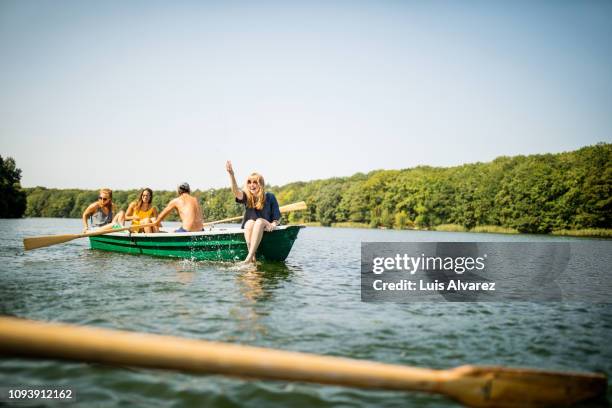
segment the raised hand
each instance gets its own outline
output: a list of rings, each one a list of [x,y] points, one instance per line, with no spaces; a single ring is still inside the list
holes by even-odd
[[[233,176],[234,175],[234,171],[232,166],[231,161],[228,160],[226,163],[226,169],[229,174]]]

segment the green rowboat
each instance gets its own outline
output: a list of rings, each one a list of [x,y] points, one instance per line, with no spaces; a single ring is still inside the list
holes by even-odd
[[[243,230],[238,228],[213,228],[213,229],[200,232],[178,233],[145,233],[131,234],[127,232],[119,232],[89,237],[91,248],[100,250],[165,257],[215,261],[235,261],[245,259],[248,252]],[[304,226],[281,226],[270,232],[265,232],[257,252],[257,260],[283,261],[287,258],[299,231]]]

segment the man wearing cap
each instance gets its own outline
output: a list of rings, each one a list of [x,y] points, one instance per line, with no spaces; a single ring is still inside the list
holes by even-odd
[[[197,198],[193,197],[190,193],[190,188],[189,184],[185,182],[180,185],[177,191],[178,197],[172,200],[160,214],[155,221],[155,224],[159,225],[164,218],[173,210],[176,209],[181,220],[182,226],[174,232],[190,232],[201,231],[203,228],[203,218],[201,208]]]

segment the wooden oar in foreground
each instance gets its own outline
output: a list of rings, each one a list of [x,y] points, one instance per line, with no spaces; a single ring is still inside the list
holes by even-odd
[[[437,370],[396,365],[230,344],[106,329],[37,322],[8,317],[0,317],[0,355],[52,358],[127,366],[176,370],[194,373],[217,374],[274,380],[301,381],[355,387],[419,391],[443,394],[472,407],[522,407],[565,406],[604,395],[607,385],[607,377],[600,374],[561,372],[488,366],[463,366],[446,370]]]
[[[53,235],[23,238],[23,242],[25,250],[30,250],[45,247],[70,241],[80,238],[101,235],[110,233],[142,228],[157,225],[153,223],[144,224],[114,229],[110,227],[106,228],[102,228],[91,232],[78,234],[73,234]]]
[[[295,211],[306,210],[307,206],[305,202],[301,201],[296,203],[286,205],[278,208],[282,214]],[[224,219],[206,223],[202,225],[207,226],[222,223],[237,221],[243,219],[243,215]]]

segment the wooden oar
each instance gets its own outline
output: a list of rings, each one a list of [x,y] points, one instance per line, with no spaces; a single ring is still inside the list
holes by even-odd
[[[307,209],[307,204],[303,201],[295,203],[286,205],[279,208],[281,213],[285,213]],[[230,222],[240,220],[244,217],[242,216],[233,217],[224,219],[216,221],[205,223],[202,225],[207,226],[222,223]]]
[[[565,406],[604,395],[607,385],[607,378],[604,374],[563,372],[486,366],[463,366],[446,370],[426,369],[271,349],[106,329],[37,322],[0,316],[0,355],[64,359],[124,366],[132,366],[275,380],[300,381],[355,387],[419,391],[443,394],[470,406],[479,407],[523,407]]]
[[[25,250],[30,250],[62,243],[70,241],[75,239],[106,234],[114,232],[119,232],[134,229],[139,229],[145,227],[157,225],[154,223],[147,224],[136,225],[115,229],[111,227],[106,228],[102,227],[101,229],[86,233],[76,234],[52,235],[35,237],[25,238],[23,240]]]

